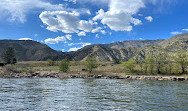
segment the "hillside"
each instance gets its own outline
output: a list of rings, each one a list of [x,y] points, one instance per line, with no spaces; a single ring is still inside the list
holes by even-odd
[[[62,53],[54,50],[45,44],[41,44],[41,43],[35,41],[15,40],[0,40],[0,45],[1,43],[0,50],[0,55],[5,51],[7,47],[11,47],[15,48],[16,54],[19,62],[20,61],[37,61],[46,60],[51,57],[54,56],[59,60],[65,59],[66,58],[70,60],[79,61],[85,60],[88,57],[95,57],[99,61],[112,61],[115,59],[119,59],[125,61],[129,60],[130,59],[141,60],[152,53],[154,54],[160,51],[164,51],[170,53],[172,53],[181,50],[188,52],[188,33],[185,34],[177,35],[166,40],[161,39],[155,40],[132,40],[128,41],[118,42],[107,44],[95,44],[87,46],[75,52],[70,52]]]
[[[98,44],[87,46],[81,49],[76,52],[69,53],[62,56],[62,58],[69,58],[70,60],[74,60],[78,61],[83,60],[89,56],[90,57],[97,57],[95,58],[99,61],[112,61],[115,59],[119,59],[125,61],[129,60],[130,59],[134,59],[138,61],[139,61],[145,58],[146,56],[151,54],[151,53],[155,54],[162,51],[162,52],[173,53],[180,50],[184,50],[184,51],[188,52],[188,32],[187,34],[183,34],[172,37],[166,40],[161,39],[155,40],[133,40],[129,41],[117,42],[109,44]]]
[[[57,55],[58,55],[58,52],[52,49],[46,45],[44,44],[39,43],[39,42],[28,40],[0,40],[0,56],[7,48],[8,47],[13,47],[15,50],[18,61],[37,61],[44,60],[52,56]]]
[[[126,48],[133,47],[138,48],[145,47],[151,45],[155,45],[159,44],[159,43],[164,41],[164,39],[159,39],[155,40],[132,40],[120,42],[118,42],[107,44],[102,45],[105,47],[117,49],[120,48]]]

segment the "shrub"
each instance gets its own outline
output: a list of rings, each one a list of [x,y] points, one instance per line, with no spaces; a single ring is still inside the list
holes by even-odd
[[[69,68],[69,60],[65,59],[62,61],[61,62],[59,66],[59,70],[62,72],[68,72]]]
[[[123,62],[123,66],[124,66],[129,69],[130,72],[134,72],[135,64],[136,66],[136,61],[131,59],[129,61],[125,62]]]
[[[5,71],[8,73],[21,73],[21,69],[20,71],[16,66],[12,65],[6,65],[5,67]]]
[[[48,59],[47,62],[48,66],[54,66],[55,65],[55,61],[51,59]]]
[[[86,61],[85,65],[87,69],[89,72],[90,74],[93,70],[93,69],[98,67],[98,64],[95,58],[88,57],[86,60]]]

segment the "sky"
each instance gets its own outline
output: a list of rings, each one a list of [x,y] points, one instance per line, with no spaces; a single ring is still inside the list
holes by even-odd
[[[65,52],[70,51],[75,51],[87,45],[101,43],[101,44],[127,40],[142,40],[167,39],[175,35],[184,33],[188,33],[188,0],[0,0],[0,39],[27,40],[32,40],[40,42],[46,44],[52,48],[61,51]]]

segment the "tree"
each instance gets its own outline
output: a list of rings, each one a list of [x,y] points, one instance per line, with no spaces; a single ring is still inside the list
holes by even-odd
[[[13,58],[13,60],[12,64],[16,64],[17,63],[17,59],[15,58]]]
[[[154,55],[151,55],[145,58],[145,63],[149,65],[150,73],[151,74],[153,74],[153,72],[155,60],[153,56]]]
[[[145,74],[149,71],[148,70],[149,65],[146,61],[145,63],[144,61],[143,66]]]
[[[115,64],[120,64],[121,63],[120,59],[115,58],[114,61]]]
[[[161,74],[162,70],[161,72],[163,66],[166,62],[166,59],[167,57],[165,53],[158,52],[160,53],[157,55],[155,60],[156,60],[157,73],[160,74]]]
[[[130,61],[124,62],[123,61],[123,65],[131,71],[129,72],[134,72],[134,68],[135,68],[136,61],[132,59],[128,60]]]
[[[169,73],[172,74],[173,65],[174,61],[173,62],[174,56],[172,54],[170,55],[168,55],[167,60],[167,66],[169,69]]]
[[[90,74],[93,70],[93,69],[98,67],[98,66],[97,62],[95,58],[88,57],[86,60],[86,63],[85,63],[87,70],[88,68],[88,70]]]
[[[188,64],[188,54],[187,53],[183,53],[183,51],[179,51],[175,53],[174,60],[179,64],[180,64],[182,72],[183,75],[186,71],[185,70]]]
[[[138,64],[141,70],[141,73],[143,73],[143,66],[144,66],[143,62],[139,62]]]
[[[3,61],[7,64],[15,64],[17,61],[15,56],[15,52],[14,48],[10,47],[8,47],[4,53],[2,55]]]
[[[67,71],[68,73],[69,67],[69,60],[65,59],[62,61],[61,62],[59,66],[59,70],[66,73]]]

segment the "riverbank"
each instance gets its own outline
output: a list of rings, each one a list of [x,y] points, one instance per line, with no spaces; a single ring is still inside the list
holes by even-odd
[[[180,81],[188,81],[188,76],[186,75],[179,76],[169,75],[144,75],[138,74],[130,75],[114,73],[108,74],[107,73],[103,74],[95,74],[81,73],[77,73],[73,74],[69,73],[64,73],[52,71],[37,71],[39,72],[29,73],[14,73],[4,74],[0,74],[0,78],[58,78],[62,79],[75,78],[91,78],[100,79],[98,78],[105,79],[120,79],[137,80],[163,80]]]

